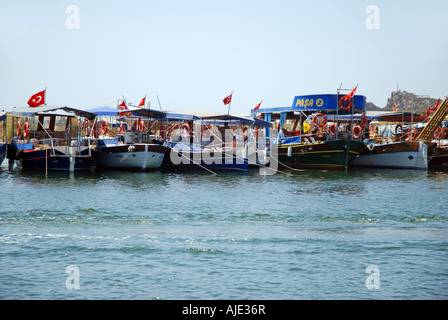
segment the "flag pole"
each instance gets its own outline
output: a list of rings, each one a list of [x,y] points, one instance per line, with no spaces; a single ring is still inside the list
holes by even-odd
[[[233,97],[233,91],[231,91],[231,98],[229,103],[228,112],[228,116],[230,113],[230,108]]]
[[[44,98],[45,104],[43,105],[47,105],[46,95],[47,93],[46,88],[45,86],[44,93],[45,91]]]

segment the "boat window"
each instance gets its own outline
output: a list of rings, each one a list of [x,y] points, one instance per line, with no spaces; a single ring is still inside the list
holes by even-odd
[[[43,122],[42,124],[44,129],[49,130],[50,126],[50,117],[44,117]]]
[[[66,123],[67,118],[62,116],[56,116],[55,122],[55,126],[54,131],[65,131]]]

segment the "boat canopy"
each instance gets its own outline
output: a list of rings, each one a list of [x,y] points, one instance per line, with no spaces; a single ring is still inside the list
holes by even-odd
[[[329,114],[330,113],[341,115],[346,115],[351,114],[351,110],[345,110],[341,109],[341,104],[345,107],[350,105],[342,99],[346,96],[342,94],[316,94],[312,95],[295,96],[295,97],[291,106],[282,107],[262,108],[256,110],[252,109],[251,111],[252,115],[259,113],[277,113],[298,111],[307,112],[316,112]],[[353,113],[364,113],[366,108],[366,97],[361,95],[355,95],[351,101],[353,110]]]
[[[80,116],[85,117],[93,120],[96,116],[95,114],[88,111],[74,108],[65,106],[40,106],[38,107],[14,108],[12,111],[12,115],[16,117],[31,117],[35,115],[44,114],[52,115],[69,116]]]
[[[122,113],[127,112],[125,113],[130,113],[135,116],[140,116],[154,118],[162,118],[166,117],[166,113],[164,112],[151,109],[132,107],[127,107],[130,109],[119,109],[107,106],[97,108],[93,109],[89,109],[88,111],[97,115],[98,116],[118,116]]]
[[[256,119],[249,116],[235,115],[204,111],[168,111],[166,115],[166,121],[201,121],[207,123],[213,122],[216,123],[221,123],[230,122],[249,125],[253,126],[264,127],[270,127],[271,123],[260,119]]]
[[[0,112],[0,121],[2,121],[6,119],[7,115],[7,113],[5,112]]]
[[[427,118],[427,117],[421,114],[412,112],[394,112],[390,111],[392,112],[386,112],[379,114],[375,115],[375,120],[383,122],[424,122]]]

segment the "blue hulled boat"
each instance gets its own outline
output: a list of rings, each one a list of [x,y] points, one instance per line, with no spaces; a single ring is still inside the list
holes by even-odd
[[[163,168],[170,170],[197,169],[204,169],[210,171],[227,171],[246,172],[248,168],[248,150],[247,145],[248,137],[248,133],[253,126],[257,126],[261,127],[270,126],[270,123],[260,120],[247,117],[206,112],[195,112],[189,113],[167,112],[166,125],[166,137],[165,144],[170,148],[164,159]]]
[[[9,145],[8,158],[16,161],[16,163],[24,169],[29,169],[51,171],[65,171],[70,172],[91,170],[94,166],[97,154],[96,145],[96,139],[92,137],[82,137],[80,133],[80,124],[83,118],[94,119],[96,115],[85,111],[69,107],[43,106],[38,107],[14,109],[12,113],[13,117],[12,126],[14,137]]]

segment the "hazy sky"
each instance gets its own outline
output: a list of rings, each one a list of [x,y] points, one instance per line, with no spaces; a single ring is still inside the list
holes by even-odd
[[[14,106],[25,107],[30,96],[46,87],[48,105],[64,105],[86,109],[104,105],[116,106],[116,101],[123,96],[135,105],[146,95],[153,108],[159,108],[157,95],[164,110],[193,110],[228,111],[221,100],[234,91],[231,112],[248,112],[263,99],[262,107],[290,106],[295,95],[322,93],[336,93],[338,87],[351,88],[358,84],[357,94],[365,95],[369,101],[383,108],[391,92],[397,88],[423,95],[442,97],[448,94],[448,0],[407,1],[403,0],[320,0],[315,1],[281,0],[169,1],[102,1],[62,0],[42,1],[0,0],[0,110],[11,110]],[[370,5],[376,6],[375,16],[365,10]],[[79,15],[74,11],[66,11],[71,4],[77,7]],[[380,29],[367,29],[366,21],[372,24]],[[70,29],[79,22],[79,29]]]

